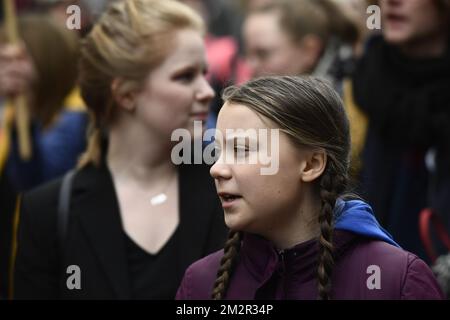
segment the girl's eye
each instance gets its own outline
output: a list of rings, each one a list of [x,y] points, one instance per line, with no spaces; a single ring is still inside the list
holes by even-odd
[[[248,155],[249,149],[248,147],[244,146],[237,146],[234,148],[235,154],[242,157],[243,155],[244,157]]]

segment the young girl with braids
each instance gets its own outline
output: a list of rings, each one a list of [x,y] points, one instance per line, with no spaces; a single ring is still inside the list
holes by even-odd
[[[350,200],[346,195],[349,163],[350,143],[348,121],[339,96],[327,83],[319,79],[284,76],[260,78],[240,86],[226,89],[223,96],[225,103],[219,114],[217,127],[221,134],[216,134],[216,142],[219,155],[210,172],[215,179],[217,190],[224,209],[226,223],[231,230],[224,249],[201,259],[188,268],[177,294],[177,299],[400,299],[442,299],[442,293],[432,273],[426,264],[411,253],[402,250],[378,224],[369,205],[360,200]],[[273,175],[261,175],[263,165],[253,160],[267,150],[262,142],[251,143],[252,135],[236,140],[235,129],[243,129],[245,133],[250,129],[279,129],[279,170]],[[239,163],[230,160],[230,155],[240,153],[247,161]],[[268,149],[274,150],[270,143]]]

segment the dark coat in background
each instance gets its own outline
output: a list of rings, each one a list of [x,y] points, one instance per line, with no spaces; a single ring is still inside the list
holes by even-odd
[[[385,42],[381,36],[376,36],[369,41],[364,55],[357,65],[353,78],[354,97],[357,104],[367,116],[369,121],[366,139],[362,154],[361,185],[363,197],[371,204],[381,223],[394,237],[402,247],[426,259],[425,252],[419,237],[418,222],[419,212],[426,207],[433,207],[442,217],[450,230],[450,214],[448,210],[450,203],[450,46],[441,57],[425,59],[412,59],[402,54],[399,49]]]

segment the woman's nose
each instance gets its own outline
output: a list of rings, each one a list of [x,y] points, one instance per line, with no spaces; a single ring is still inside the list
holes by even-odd
[[[208,103],[214,98],[215,94],[215,93],[211,86],[207,80],[203,75],[202,77],[199,89],[197,93],[197,97],[196,98],[200,101]]]

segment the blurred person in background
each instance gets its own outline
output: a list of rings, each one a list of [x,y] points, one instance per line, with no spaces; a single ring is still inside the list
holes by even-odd
[[[85,149],[85,135],[87,119],[83,103],[73,90],[77,79],[77,66],[79,51],[78,37],[72,32],[62,27],[47,15],[31,15],[19,18],[20,32],[23,42],[23,46],[15,46],[7,45],[3,39],[0,49],[0,94],[3,98],[2,117],[4,130],[9,129],[11,142],[8,154],[2,154],[3,161],[2,165],[17,191],[23,191],[63,174],[74,166],[79,155]],[[19,94],[25,94],[32,118],[33,156],[32,161],[22,161],[19,156],[15,132],[11,126],[14,112],[11,106],[6,104],[6,98],[15,96]]]
[[[269,75],[294,75],[309,74],[329,80],[344,99],[351,126],[352,144],[361,145],[360,137],[363,130],[358,122],[353,120],[360,118],[360,111],[353,105],[351,89],[351,76],[364,34],[361,30],[361,17],[357,18],[354,9],[348,9],[352,6],[331,0],[282,0],[278,1],[263,1],[247,2],[249,11],[244,23],[243,31],[247,63],[252,71],[254,77]],[[358,161],[352,161],[351,173],[352,179],[359,166]],[[358,159],[352,146],[352,160]]]
[[[6,44],[6,39],[3,29],[0,33],[0,182],[2,187],[0,194],[0,215],[1,241],[0,258],[1,274],[0,291],[5,294],[8,258],[10,250],[12,218],[17,194],[59,176],[74,167],[79,156],[85,148],[86,142],[87,115],[84,111],[84,104],[74,88],[77,77],[77,66],[79,47],[77,35],[63,27],[48,15],[31,14],[19,18],[19,30],[23,43],[18,46]],[[21,159],[18,149],[18,142],[15,121],[15,110],[9,99],[21,94],[25,95],[31,118],[30,127],[32,150],[32,158],[28,160]]]
[[[358,56],[362,55],[368,36],[369,37],[373,34],[381,32],[380,30],[371,26],[371,30],[367,26],[368,19],[371,18],[374,13],[372,10],[368,12],[367,11],[370,6],[376,4],[376,0],[334,0],[337,4],[341,5],[358,27],[360,34],[359,40],[356,44],[354,48],[355,55]],[[375,20],[370,20],[372,22]]]
[[[354,22],[343,8],[330,0],[283,0],[271,2],[267,5],[259,6],[249,12],[244,24],[243,29],[246,57],[254,77],[269,75],[291,75],[310,74],[331,80],[336,88],[340,88],[340,83],[344,76],[348,73],[345,61],[351,60],[353,54],[352,49],[359,37],[359,30]]]
[[[449,25],[450,3],[445,0],[381,0],[382,34],[371,38],[353,76],[353,96],[361,116],[354,121],[368,125],[360,133],[363,148],[361,154],[362,165],[360,174],[363,193],[378,215],[381,222],[405,249],[426,258],[419,236],[418,223],[419,212],[426,207],[432,207],[444,218],[448,231],[450,227],[449,200],[450,196],[450,77]]]

